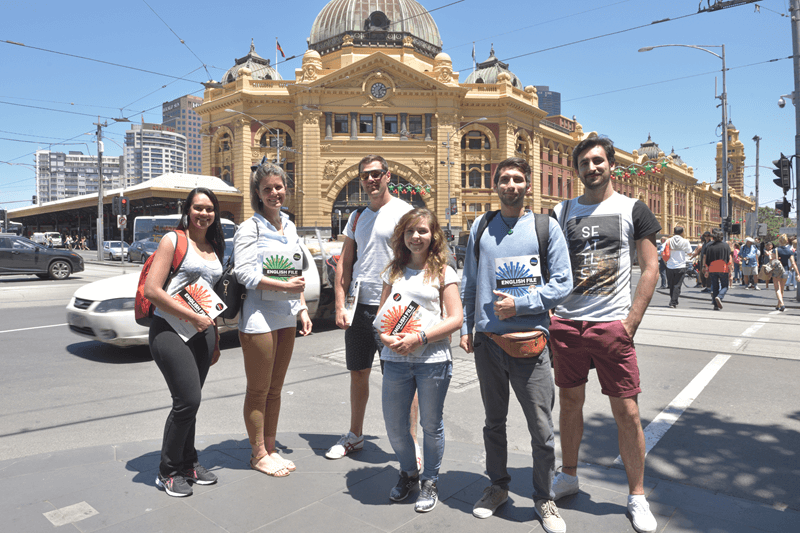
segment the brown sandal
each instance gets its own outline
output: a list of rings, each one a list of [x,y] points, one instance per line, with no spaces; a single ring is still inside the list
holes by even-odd
[[[290,472],[295,472],[296,468],[295,464],[290,460],[285,459],[276,451],[269,454],[270,458],[279,463],[283,464],[286,469]]]
[[[285,477],[291,473],[286,466],[281,462],[280,464],[276,464],[274,460],[267,453],[257,458],[251,455],[250,464],[251,469],[255,470],[273,477]],[[264,458],[268,458],[273,462],[273,466],[269,468],[260,467],[259,464]]]

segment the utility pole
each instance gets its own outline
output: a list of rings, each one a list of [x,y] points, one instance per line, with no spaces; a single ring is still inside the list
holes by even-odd
[[[104,190],[102,168],[103,145],[102,142],[102,127],[106,127],[108,123],[100,123],[100,119],[98,115],[98,122],[93,124],[97,126],[97,137],[98,169],[99,188],[98,193],[98,206],[97,229],[97,259],[102,262],[103,258],[104,224],[103,205]]]
[[[760,142],[761,138],[757,135],[752,138],[756,143],[756,150],[755,185],[755,229],[757,232],[758,224],[759,197],[759,160]]]
[[[791,0],[790,8],[792,35],[794,79],[794,94],[796,97],[800,96],[800,57],[797,56],[800,54],[800,0]],[[796,156],[800,154],[800,107],[797,100],[793,99],[795,109],[796,131],[795,138],[795,172],[796,200],[795,204],[796,212],[796,225],[800,229],[800,188],[797,183],[798,171],[797,173],[798,162]],[[800,301],[800,282],[797,285],[796,300]]]

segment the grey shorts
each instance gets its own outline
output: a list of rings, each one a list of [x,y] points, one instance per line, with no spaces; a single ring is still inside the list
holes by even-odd
[[[742,273],[744,276],[748,276],[757,275],[757,270],[755,267],[743,266],[741,268]]]

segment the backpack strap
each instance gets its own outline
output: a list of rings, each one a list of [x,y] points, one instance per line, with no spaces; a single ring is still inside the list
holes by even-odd
[[[175,273],[180,269],[188,251],[188,239],[185,231],[176,231],[177,240],[171,267],[171,274]]]
[[[479,261],[480,253],[480,246],[479,246],[482,235],[490,223],[500,212],[499,210],[487,212],[481,219],[476,232],[476,236],[474,244],[474,254],[476,261],[476,265]]]
[[[535,228],[537,236],[539,250],[540,266],[543,280],[545,284],[549,281],[550,277],[548,260],[549,240],[549,215],[543,214],[534,214],[535,224]]]

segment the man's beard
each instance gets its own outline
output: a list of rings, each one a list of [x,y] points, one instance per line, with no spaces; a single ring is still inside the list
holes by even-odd
[[[525,198],[525,194],[519,194],[513,201],[504,195],[499,195],[500,202],[505,206],[513,208],[521,208],[524,204]]]

